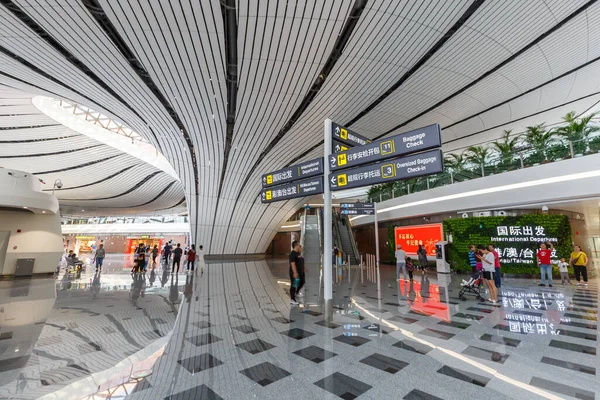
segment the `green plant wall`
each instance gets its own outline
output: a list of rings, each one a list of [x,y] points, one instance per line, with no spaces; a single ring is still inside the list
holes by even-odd
[[[491,243],[504,250],[504,255],[508,249],[520,255],[518,259],[531,260],[531,263],[521,262],[502,262],[502,273],[515,274],[539,274],[539,268],[536,262],[535,254],[539,246],[539,242],[529,241],[507,243],[503,242],[492,242],[491,238],[498,237],[498,227],[519,227],[523,232],[523,227],[543,227],[545,236],[549,238],[557,238],[558,242],[553,242],[556,252],[557,260],[564,256],[567,261],[572,250],[572,235],[568,217],[561,215],[532,214],[516,217],[508,216],[448,219],[443,222],[445,236],[452,235],[453,243],[449,245],[449,261],[456,263],[455,269],[462,271],[470,272],[471,268],[469,264],[468,254],[470,245],[487,245]],[[533,251],[533,258],[524,257],[530,255]],[[501,259],[512,259],[508,257],[501,257]]]

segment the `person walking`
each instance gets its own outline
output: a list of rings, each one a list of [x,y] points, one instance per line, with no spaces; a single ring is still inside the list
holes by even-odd
[[[303,265],[304,261],[299,252],[300,246],[298,241],[294,241],[292,244],[292,250],[289,255],[289,263],[290,285],[290,305],[297,305],[299,304],[296,299],[296,292],[302,287],[303,283],[301,280],[301,275],[303,271]]]
[[[144,271],[147,271],[148,265],[150,261],[152,250],[150,246],[146,244],[145,249],[145,258]]]
[[[495,266],[494,277],[495,285],[497,289],[502,287],[501,286],[500,267],[500,262],[499,255],[495,248],[494,244],[490,244],[489,246],[488,244],[488,250],[494,255],[495,263],[494,268]]]
[[[204,272],[205,264],[204,256],[203,247],[204,246],[200,245],[197,254],[197,259],[201,270],[201,274],[205,273]]]
[[[573,265],[576,279],[577,281],[577,285],[581,285],[581,276],[583,277],[583,281],[586,288],[588,285],[587,269],[588,259],[587,255],[581,251],[580,245],[574,245],[574,252],[571,253],[570,259],[570,263]]]
[[[484,268],[483,276],[485,280],[488,287],[490,296],[489,301],[495,304],[498,300],[497,294],[497,290],[494,282],[495,266],[495,260],[494,255],[489,249],[485,248],[483,250],[483,270]]]
[[[174,272],[178,273],[180,268],[181,258],[183,251],[179,242],[176,247],[173,251],[173,271],[170,273],[173,274]],[[175,269],[175,265],[177,265],[177,268],[175,272]]]
[[[187,262],[188,260],[187,267],[187,271],[191,270],[193,273],[194,269],[194,265],[196,258],[196,251],[195,246],[196,245],[192,244],[187,253]]]
[[[298,249],[299,254],[300,263],[302,267],[300,273],[300,284],[298,288],[296,288],[296,298],[304,298],[304,290],[300,290],[303,289],[306,281],[305,277],[306,269],[303,254],[303,249],[302,245],[299,245],[299,251]]]
[[[417,254],[420,266],[423,274],[425,274],[428,264],[427,252],[425,248],[422,244],[419,244],[417,252]]]
[[[96,265],[96,272],[101,271],[103,265],[103,261],[105,257],[105,250],[103,244],[100,244],[98,249],[96,251],[96,257],[95,261]]]
[[[158,255],[158,246],[156,245],[155,244],[152,250],[152,257],[153,269],[155,268],[156,264],[156,259]]]
[[[469,263],[472,269],[472,273],[473,275],[476,271],[477,264],[476,255],[476,246],[474,245],[470,245],[469,258]]]
[[[402,271],[404,279],[406,280],[407,271],[406,270],[406,253],[403,249],[402,251],[402,245],[398,244],[395,252],[396,264],[396,270],[397,274],[396,275],[397,279],[395,280],[399,281],[400,279],[400,271]]]
[[[539,263],[541,278],[541,282],[538,286],[546,286],[546,274],[548,277],[548,286],[552,288],[552,267],[551,262],[552,244],[549,242],[545,243],[541,243],[540,248],[537,253],[538,265]]]

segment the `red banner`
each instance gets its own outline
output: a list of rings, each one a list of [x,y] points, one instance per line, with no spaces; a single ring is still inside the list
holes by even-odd
[[[424,245],[428,255],[430,256],[435,255],[435,244],[443,239],[443,233],[442,224],[428,224],[426,225],[421,225],[401,227],[395,227],[395,249],[399,243],[408,255],[416,255],[419,243],[420,244]]]

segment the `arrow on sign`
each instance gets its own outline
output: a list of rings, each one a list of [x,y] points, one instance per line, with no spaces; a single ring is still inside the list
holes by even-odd
[[[341,148],[340,145],[336,145],[335,149],[337,153],[338,152],[339,152]]]
[[[336,185],[336,177],[334,176],[332,177],[331,178],[331,183],[334,185]]]
[[[340,128],[338,127],[340,126],[336,127],[335,132],[337,134],[339,134]]]

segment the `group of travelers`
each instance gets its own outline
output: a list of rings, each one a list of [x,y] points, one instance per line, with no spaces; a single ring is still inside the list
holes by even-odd
[[[194,270],[196,262],[198,262],[202,274],[204,271],[204,254],[202,244],[197,251],[194,243],[188,248],[182,249],[180,243],[178,243],[174,246],[173,242],[169,240],[164,246],[161,253],[162,255],[164,265],[168,266],[172,264],[172,270],[171,274],[179,273],[183,257],[183,268],[187,273]],[[157,245],[155,246],[156,252],[153,249],[152,256],[153,263],[156,264],[156,257],[158,253]]]
[[[418,263],[416,266],[413,262],[412,258],[407,256],[406,252],[402,248],[402,247],[399,243],[396,248],[395,254],[396,262],[396,279],[399,280],[401,271],[405,280],[408,272],[409,279],[412,281],[413,279],[413,271],[416,269],[420,269],[423,275],[425,275],[427,270],[428,264],[427,252],[424,246],[420,244],[417,251],[417,257]]]
[[[577,281],[577,285],[581,285],[588,286],[587,266],[588,262],[588,258],[579,245],[575,245],[574,250],[570,255],[568,264],[563,256],[558,264],[562,284],[571,284],[568,268],[570,264],[573,266],[575,277]],[[553,245],[549,242],[541,244],[537,254],[538,261],[540,266],[541,282],[538,286],[546,286],[546,281],[548,282],[548,286],[552,287],[552,268],[551,256],[553,249]]]

